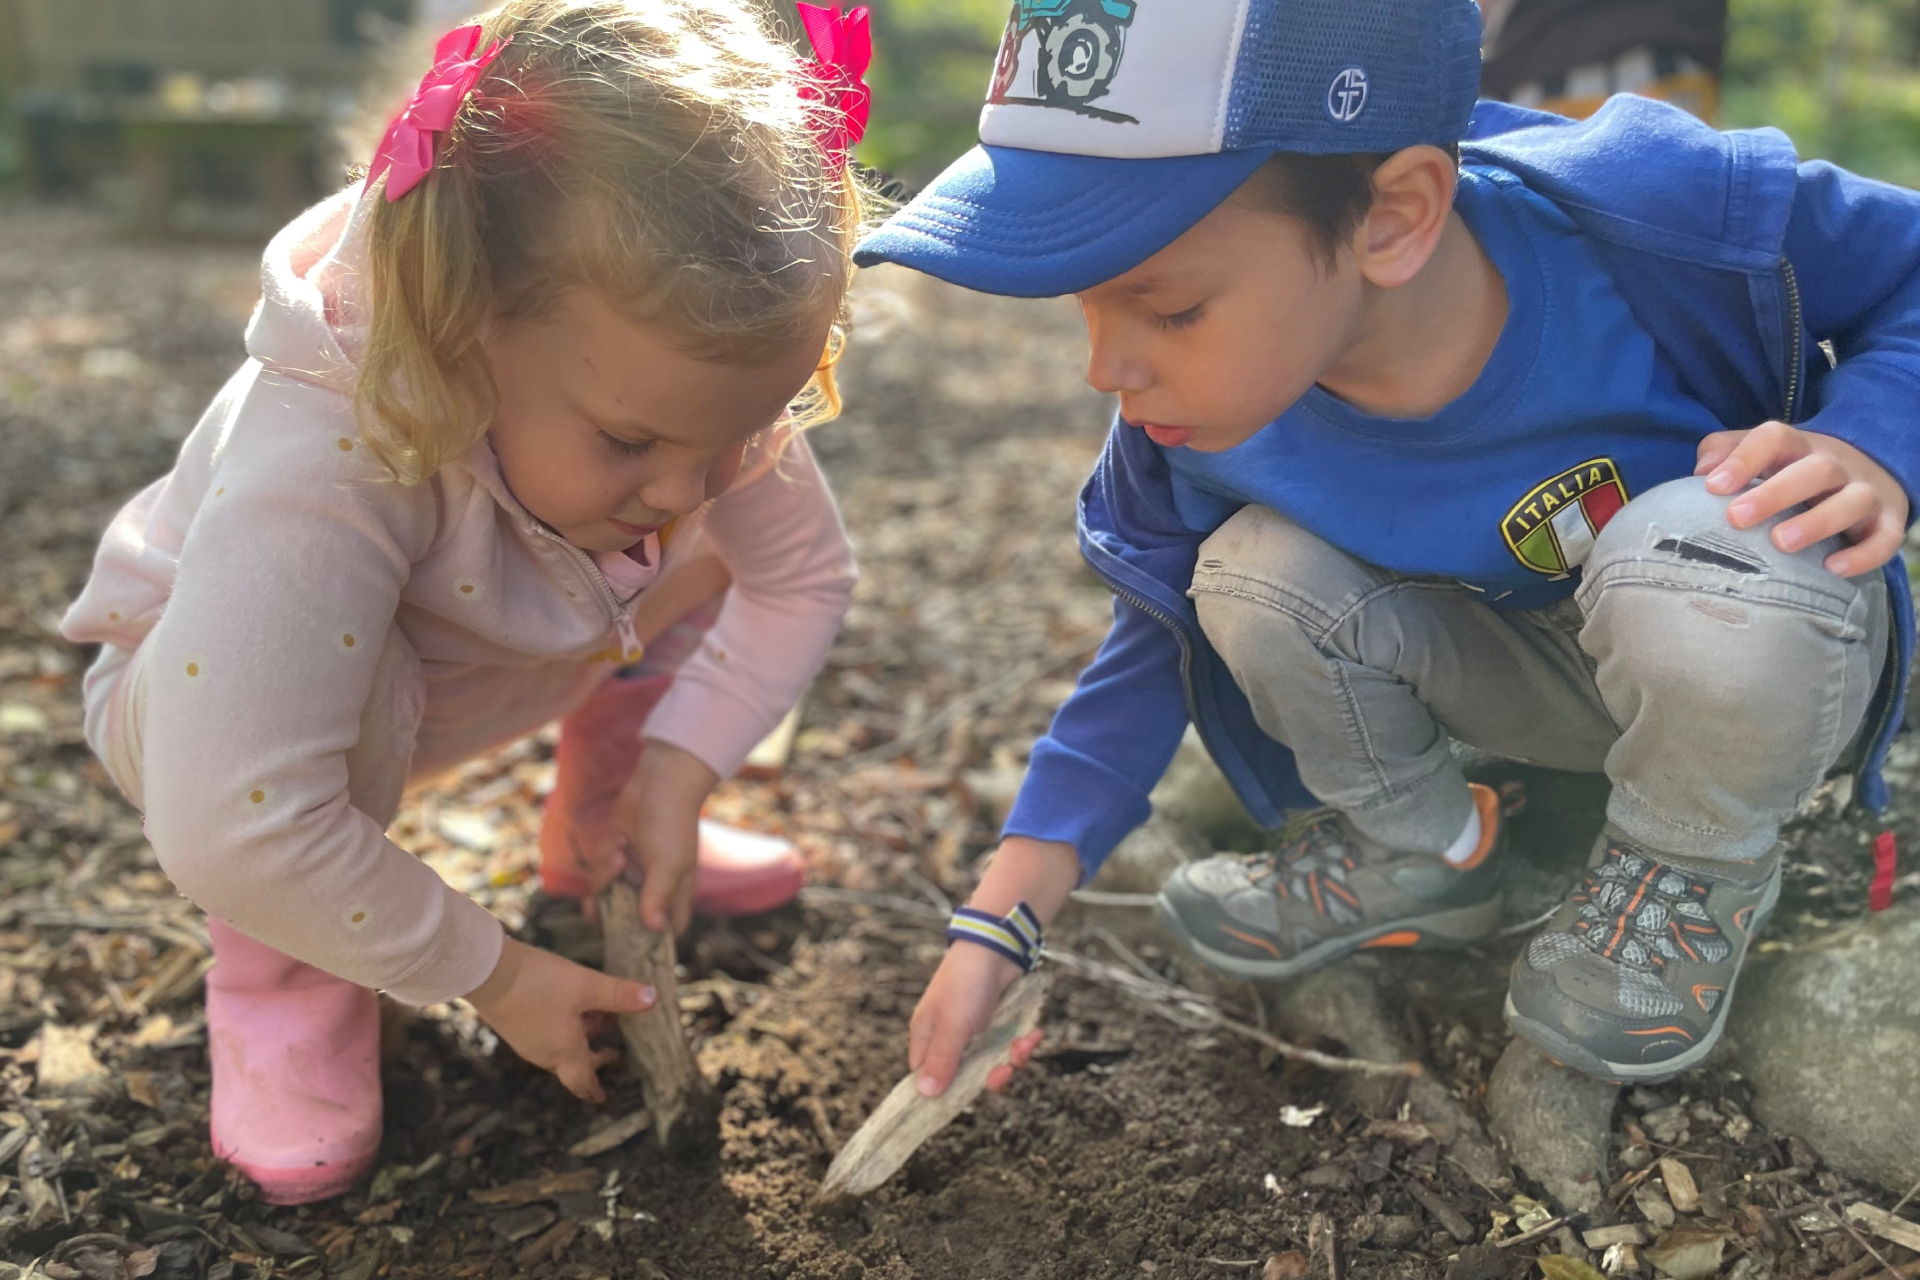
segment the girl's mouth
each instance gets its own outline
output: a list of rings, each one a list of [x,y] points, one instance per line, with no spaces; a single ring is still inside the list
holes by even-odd
[[[624,535],[630,536],[637,540],[643,539],[657,532],[660,527],[656,525],[648,526],[635,525],[615,519],[609,518],[609,524]]]

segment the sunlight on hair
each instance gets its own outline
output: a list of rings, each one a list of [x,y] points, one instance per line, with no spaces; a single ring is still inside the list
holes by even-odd
[[[843,320],[852,249],[868,211],[868,196],[850,170],[827,166],[814,130],[820,108],[801,99],[798,56],[772,32],[767,10],[726,0],[513,0],[482,16],[486,40],[507,42],[439,142],[435,172],[405,198],[375,207],[369,232],[370,316],[354,406],[367,446],[399,481],[416,484],[472,446],[487,430],[497,399],[480,342],[490,322],[538,318],[568,289],[594,289],[622,314],[702,359],[751,365],[773,358],[816,331],[823,315]],[[833,371],[845,341],[838,323],[816,374],[792,410],[801,427],[827,421],[841,408]]]

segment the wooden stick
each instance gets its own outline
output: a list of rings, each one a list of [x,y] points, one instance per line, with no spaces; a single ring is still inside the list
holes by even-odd
[[[626,881],[615,881],[599,895],[599,911],[605,944],[604,967],[608,973],[653,987],[658,996],[652,1010],[620,1015],[618,1021],[633,1064],[640,1077],[655,1139],[670,1154],[690,1158],[717,1153],[719,1140],[719,1100],[703,1078],[681,1025],[676,983],[674,942],[670,933],[655,933],[640,922],[637,890]]]
[[[1008,1061],[1011,1044],[1036,1026],[1051,982],[1048,974],[1038,973],[1017,980],[1004,996],[992,1023],[971,1041],[949,1088],[937,1098],[922,1097],[918,1089],[918,1072],[909,1072],[893,1089],[863,1125],[846,1142],[828,1170],[816,1200],[825,1205],[869,1194],[897,1172],[923,1143],[963,1112],[985,1088],[990,1072]]]

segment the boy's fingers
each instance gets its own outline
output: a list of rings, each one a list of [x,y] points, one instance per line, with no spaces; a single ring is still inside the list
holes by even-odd
[[[1737,528],[1748,528],[1794,506],[1812,501],[1842,487],[1848,479],[1836,461],[1825,455],[1810,455],[1790,462],[1758,486],[1736,498],[1728,507],[1728,520]]]
[[[934,1097],[944,1093],[957,1069],[969,1037],[964,1028],[950,1022],[937,1027],[930,1041],[920,1072],[919,1091],[922,1096]]]
[[[922,1011],[917,1010],[910,1024],[909,1033],[909,1070],[918,1070],[922,1065],[935,1025],[935,1019],[930,1015],[923,1016]]]
[[[1880,498],[1866,482],[1854,481],[1820,502],[1810,510],[1779,525],[1773,532],[1774,545],[1790,553],[1828,538],[1870,525],[1871,518],[1880,508]]]
[[[1775,422],[1762,425],[1746,433],[1707,477],[1708,491],[1724,496],[1734,493],[1757,478],[1806,455],[1807,445],[1801,434],[1782,424]]]
[[[1885,565],[1898,552],[1904,541],[1904,529],[1890,517],[1883,520],[1872,535],[1852,547],[1836,553],[1825,561],[1825,567],[1836,575],[1847,578],[1857,577]]]
[[[995,1068],[989,1073],[986,1086],[989,1091],[996,1092],[1003,1091],[1012,1080],[1014,1068],[1011,1064],[1004,1064]]]
[[[1716,432],[1702,439],[1698,447],[1695,475],[1705,475],[1717,468],[1732,452],[1739,440],[1744,436],[1745,432]]]
[[[1032,1055],[1044,1037],[1044,1032],[1036,1030],[1014,1040],[1010,1050],[1010,1062],[1015,1067],[1022,1067],[1028,1064]]]

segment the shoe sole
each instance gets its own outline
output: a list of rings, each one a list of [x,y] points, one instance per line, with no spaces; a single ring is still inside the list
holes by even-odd
[[[1668,1081],[1699,1066],[1719,1044],[1736,992],[1738,979],[1744,968],[1746,945],[1705,1037],[1697,1045],[1674,1057],[1655,1064],[1620,1063],[1607,1060],[1558,1031],[1519,1013],[1509,993],[1504,1004],[1504,1019],[1511,1030],[1563,1066],[1611,1083],[1657,1084]],[[1745,934],[1748,943],[1765,927],[1778,901],[1782,881],[1776,877],[1755,909],[1754,922]]]
[[[1457,949],[1486,938],[1497,929],[1502,914],[1499,896],[1484,903],[1386,923],[1366,931],[1327,939],[1286,960],[1263,961],[1229,954],[1208,946],[1187,931],[1167,897],[1163,893],[1155,898],[1159,922],[1198,960],[1216,970],[1253,981],[1283,981],[1295,979],[1362,950],[1420,950]]]

